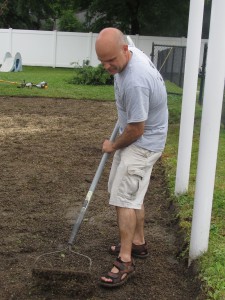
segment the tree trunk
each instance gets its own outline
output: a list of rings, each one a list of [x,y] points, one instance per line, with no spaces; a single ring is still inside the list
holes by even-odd
[[[132,35],[141,33],[140,32],[140,27],[138,17],[138,13],[140,5],[140,0],[127,0],[126,3],[128,10],[130,14],[131,33]]]

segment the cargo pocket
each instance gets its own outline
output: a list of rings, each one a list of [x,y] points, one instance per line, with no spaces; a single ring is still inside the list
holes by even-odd
[[[124,199],[131,200],[135,199],[137,193],[139,189],[141,181],[142,181],[144,174],[144,170],[139,169],[135,168],[132,166],[131,166],[127,168],[127,172],[124,176],[119,187],[118,193],[118,197],[119,196]]]

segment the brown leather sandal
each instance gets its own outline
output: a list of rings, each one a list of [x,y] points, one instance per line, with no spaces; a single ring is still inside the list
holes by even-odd
[[[139,245],[135,245],[133,242],[132,245],[132,253],[131,253],[133,257],[138,258],[145,258],[149,255],[146,242],[144,243],[146,244]],[[110,254],[114,255],[118,255],[120,251],[120,247],[121,247],[120,243],[116,245],[111,246],[110,245],[109,252]],[[114,249],[112,249],[113,246],[116,248]]]
[[[120,259],[122,258],[117,258],[115,262],[114,260],[113,266],[114,266],[120,271],[117,273],[109,272],[105,275],[101,276],[104,277],[111,280],[112,281],[104,281],[101,277],[100,281],[100,285],[104,286],[105,287],[117,287],[123,285],[128,279],[129,278],[135,274],[135,266],[133,261],[129,262],[124,262]]]

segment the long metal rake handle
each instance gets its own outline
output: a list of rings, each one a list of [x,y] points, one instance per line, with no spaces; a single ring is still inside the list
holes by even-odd
[[[102,157],[94,177],[92,181],[92,183],[87,194],[84,202],[80,212],[76,221],[73,226],[72,232],[68,243],[71,247],[73,244],[81,224],[83,220],[85,214],[90,202],[93,195],[96,187],[103,171],[105,164],[109,156],[109,153],[104,153]],[[114,128],[114,129],[110,138],[110,141],[114,141],[119,130],[119,127],[118,120]]]

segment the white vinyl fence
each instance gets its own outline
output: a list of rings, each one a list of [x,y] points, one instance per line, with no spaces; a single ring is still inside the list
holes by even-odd
[[[82,66],[84,60],[89,60],[91,66],[97,66],[99,63],[95,53],[95,42],[97,35],[96,33],[85,33],[71,32],[49,31],[21,30],[13,29],[0,29],[0,64],[2,64],[6,52],[10,52],[14,56],[18,51],[21,55],[23,65],[36,66],[63,67],[75,67],[70,63],[74,62]],[[135,44],[135,46],[139,48],[147,54],[150,55],[152,50],[152,43],[166,45],[186,46],[186,38],[180,38],[160,37],[148,36],[132,35],[130,36]],[[201,56],[199,66],[201,66],[204,45],[205,41],[203,39],[202,44]]]

